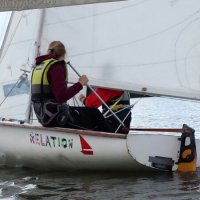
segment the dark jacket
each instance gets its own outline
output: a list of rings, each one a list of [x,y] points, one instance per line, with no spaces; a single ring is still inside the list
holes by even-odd
[[[55,63],[49,70],[47,74],[47,77],[50,84],[50,87],[56,102],[60,103],[64,103],[65,102],[74,96],[83,88],[80,82],[75,83],[75,84],[70,87],[67,86],[66,81],[67,72],[65,69],[65,61],[60,61],[62,62]],[[45,60],[52,58],[57,59],[51,55],[45,55],[36,58],[36,65],[38,65],[42,63]]]
[[[47,73],[47,78],[50,86],[50,90],[52,94],[53,99],[45,99],[38,101],[33,102],[34,109],[37,117],[40,123],[44,126],[57,126],[57,116],[62,112],[66,112],[67,110],[67,105],[65,104],[64,103],[71,98],[77,94],[82,88],[82,86],[80,82],[75,83],[75,84],[70,87],[68,87],[66,81],[66,77],[68,76],[65,61],[60,61],[55,63],[50,67],[50,68]],[[52,58],[57,59],[51,55],[45,55],[36,58],[36,65],[39,65],[44,61]]]

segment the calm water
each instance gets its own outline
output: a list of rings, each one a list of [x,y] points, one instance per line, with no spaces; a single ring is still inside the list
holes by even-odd
[[[46,200],[60,200],[69,199],[76,200],[129,199],[134,199],[138,200],[143,199],[157,199],[161,200],[174,199],[182,199],[186,200],[193,199],[200,199],[200,172],[183,174],[175,173],[146,173],[142,172],[138,173],[121,173],[73,172],[44,172],[25,169],[4,169],[0,169],[0,199],[25,200],[25,199]],[[183,123],[185,123],[196,129],[196,136],[200,138],[200,103],[175,100],[160,98],[143,98],[134,106],[133,115],[132,126],[137,127],[162,127],[181,128]]]

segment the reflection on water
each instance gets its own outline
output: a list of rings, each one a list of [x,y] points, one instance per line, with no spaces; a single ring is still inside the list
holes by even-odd
[[[65,172],[41,172],[24,169],[4,169],[0,171],[1,181],[0,187],[1,189],[1,199],[53,199],[72,199],[76,200],[115,199],[183,199],[198,199],[200,195],[200,173],[187,173],[183,174],[175,173],[147,173],[143,172],[135,173],[118,173],[76,172],[67,173]],[[25,177],[31,177],[28,179]]]
[[[162,172],[152,173],[141,172],[123,173],[121,172],[115,173],[79,172],[46,172],[23,169],[4,169],[0,169],[0,199],[24,200],[28,199],[41,200],[90,200],[127,199],[134,200],[149,199],[164,200],[173,199],[177,200],[181,199],[185,200],[192,199],[200,199],[200,171],[195,173],[166,173]],[[200,129],[199,125],[200,117],[199,111],[200,107],[199,103],[190,102],[175,100],[155,98],[144,98],[137,103],[134,108],[132,126],[137,127],[162,127],[181,128],[183,123],[185,123],[196,129],[196,135],[200,138]]]

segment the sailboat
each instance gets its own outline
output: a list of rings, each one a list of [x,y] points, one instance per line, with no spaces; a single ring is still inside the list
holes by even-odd
[[[102,3],[107,1],[51,1],[43,1],[42,5],[37,2],[14,1],[5,1],[6,6],[1,6],[1,11],[8,10],[14,10],[31,9],[12,13],[0,53],[0,67],[1,71],[0,78],[0,102],[2,102],[0,109],[0,165],[5,166],[13,166],[47,170],[107,170],[114,171],[118,170],[127,171],[145,170],[184,171],[195,171],[200,165],[200,159],[197,154],[200,150],[200,139],[195,139],[194,130],[186,125],[179,129],[143,129],[135,128],[126,135],[93,131],[56,128],[46,128],[34,123],[23,123],[24,117],[29,100],[29,84],[27,80],[34,65],[34,58],[38,55],[46,53],[47,46],[51,41],[58,40],[62,41],[68,49],[68,58],[80,74],[88,74],[90,85],[100,87],[125,90],[145,95],[162,96],[195,100],[200,100],[199,71],[200,17],[200,0],[184,0],[180,1],[172,0],[133,0]],[[77,75],[69,67],[69,82],[77,81]],[[52,7],[54,8],[38,9],[45,7]],[[71,4],[83,4],[74,6]]]

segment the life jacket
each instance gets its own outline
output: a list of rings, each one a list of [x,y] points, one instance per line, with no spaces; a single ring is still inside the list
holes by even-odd
[[[51,123],[56,120],[56,121],[59,125],[63,125],[66,121],[70,119],[72,121],[70,117],[71,117],[69,111],[69,106],[66,104],[60,104],[56,102],[53,95],[51,91],[50,85],[47,76],[48,72],[52,65],[61,61],[52,58],[44,61],[39,65],[36,66],[33,71],[31,81],[31,98],[35,112],[36,115],[40,123],[44,126],[51,126]],[[67,75],[66,77],[66,83],[67,81]],[[66,71],[67,73],[67,69],[66,67]]]
[[[122,96],[118,97],[117,97],[113,99],[109,102],[106,104],[110,107],[111,107],[114,112],[115,112],[126,107],[130,105],[130,97],[129,92],[125,91]],[[107,108],[103,105],[102,104],[103,113],[107,111]],[[117,105],[114,105],[115,104]]]
[[[44,100],[47,100],[54,99],[53,95],[50,88],[49,82],[47,78],[47,76],[48,72],[52,65],[61,61],[52,58],[44,61],[40,64],[35,67],[32,74],[31,83],[31,100],[34,102],[40,102]],[[67,75],[66,77],[66,82],[67,80]]]

